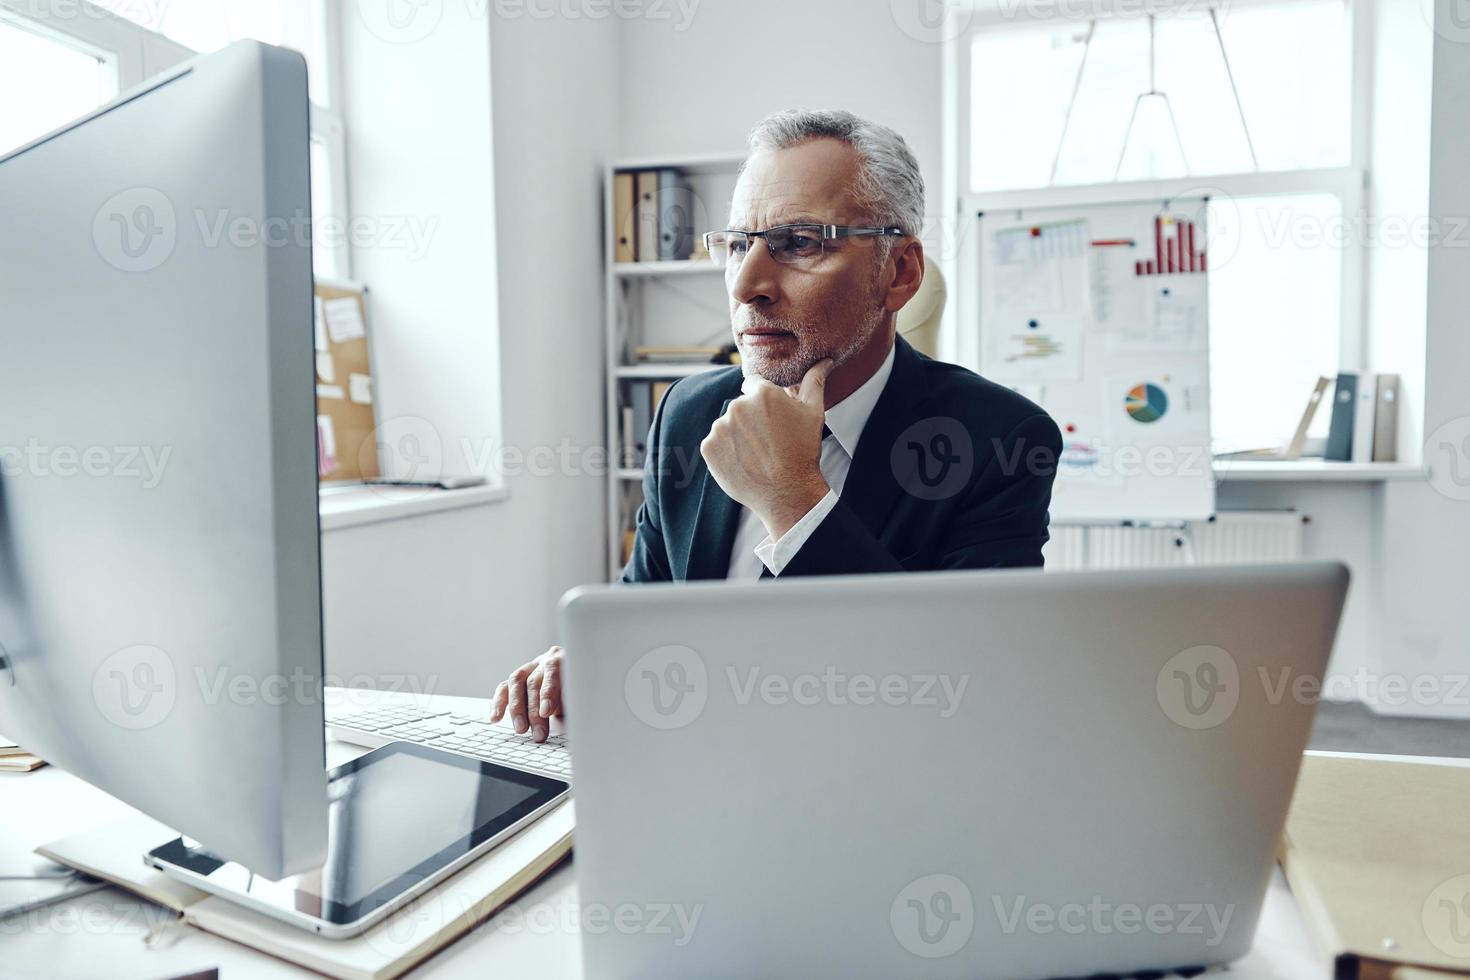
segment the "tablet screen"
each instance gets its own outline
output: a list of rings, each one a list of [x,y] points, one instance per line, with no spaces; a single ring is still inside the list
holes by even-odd
[[[328,848],[325,864],[318,870],[273,882],[254,877],[242,866],[225,861],[181,839],[154,850],[151,854],[260,901],[337,924],[352,922],[393,899],[564,793],[567,785],[556,780],[407,743],[392,743],[332,771],[328,785]]]

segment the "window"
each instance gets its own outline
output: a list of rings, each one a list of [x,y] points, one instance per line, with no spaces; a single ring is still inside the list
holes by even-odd
[[[1121,18],[1056,27],[982,31],[973,39],[971,55],[971,185],[977,191],[1126,180],[1342,166],[1348,163],[1350,75],[1348,20],[1342,0],[1304,0],[1290,4],[1222,8],[1219,39],[1207,15],[1160,16],[1154,22],[1154,81],[1158,95],[1139,97],[1150,90],[1150,26],[1145,18]]]
[[[136,0],[90,0],[94,4],[175,41],[196,52],[213,52],[237,40],[249,38],[298,50],[308,59],[311,100],[320,108],[330,108],[333,104],[328,53],[325,0],[170,0],[166,3],[141,3]]]
[[[237,40],[250,38],[300,51],[307,59],[309,92],[312,103],[311,120],[312,213],[316,230],[345,224],[347,216],[344,130],[334,94],[327,0],[171,0],[167,4],[140,3],[135,0],[92,0],[96,5],[198,52],[213,52]],[[346,278],[350,275],[348,247],[344,235],[314,235],[313,259],[317,276],[327,278]]]
[[[60,36],[41,33],[39,26],[24,21],[0,19],[0,92],[26,93],[25,97],[7,97],[4,112],[0,112],[0,154],[4,154],[88,112],[112,98],[116,92],[116,73],[110,61],[70,44]]]
[[[1341,200],[1328,193],[1249,198],[1237,197],[1210,209],[1212,270],[1210,281],[1212,428],[1217,452],[1284,445],[1289,441],[1319,375],[1334,373],[1338,361],[1342,260],[1332,238],[1344,226]],[[1311,435],[1325,437],[1331,413],[1319,408]]]
[[[1362,280],[1363,250],[1351,226],[1363,207],[1361,161],[1353,159],[1355,118],[1351,98],[1355,83],[1353,3],[1342,0],[1277,0],[1217,5],[1219,34],[1201,5],[1184,3],[1172,12],[1161,0],[1152,22],[1145,16],[979,25],[960,43],[968,71],[959,105],[962,159],[954,162],[968,187],[966,210],[1139,199],[1144,196],[1208,192],[1212,200],[1210,242],[1213,257],[1210,285],[1212,423],[1217,451],[1278,446],[1288,442],[1318,376],[1362,367],[1361,296],[1348,285]],[[1132,193],[1117,183],[1147,180],[1147,189]],[[1313,434],[1325,434],[1326,414],[1319,412]]]

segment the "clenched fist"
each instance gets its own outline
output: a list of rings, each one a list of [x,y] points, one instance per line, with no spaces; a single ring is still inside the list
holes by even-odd
[[[725,414],[716,420],[699,448],[711,474],[728,496],[751,510],[761,520],[773,540],[778,540],[831,490],[819,468],[824,417],[824,387],[834,362],[828,357],[809,368],[798,387],[783,388],[759,377],[746,377],[741,396],[731,402]]]

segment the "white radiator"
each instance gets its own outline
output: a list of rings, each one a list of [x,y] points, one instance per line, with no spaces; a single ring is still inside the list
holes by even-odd
[[[1047,570],[1134,568],[1192,564],[1224,564],[1297,560],[1303,556],[1303,514],[1289,511],[1236,511],[1219,513],[1214,520],[1189,523],[1184,529],[1112,526],[1053,526],[1044,554]]]

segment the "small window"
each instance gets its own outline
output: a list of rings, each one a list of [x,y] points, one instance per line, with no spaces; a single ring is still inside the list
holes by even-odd
[[[0,20],[0,92],[10,93],[0,117],[0,154],[4,154],[94,109],[115,96],[115,76],[109,64],[95,56],[9,21]]]
[[[169,0],[165,3],[139,3],[134,0],[90,0],[96,5],[158,33],[196,52],[212,52],[240,39],[251,38],[275,45],[285,46],[301,52],[307,58],[311,100],[319,106],[330,108],[324,0]]]
[[[1219,6],[1219,37],[1208,16],[1192,12],[1154,18],[1154,85],[1159,95],[1138,98],[1150,90],[1150,27],[1148,18],[1109,18],[1057,26],[996,29],[977,33],[971,48],[971,184],[976,191],[1246,172],[1343,166],[1349,159],[1351,68],[1348,12],[1342,0],[1298,0],[1287,4]],[[1068,114],[1075,86],[1076,102]]]
[[[313,245],[313,262],[315,275],[320,278],[334,279],[347,278],[347,271],[343,263],[345,249],[340,245],[344,236],[338,233],[336,227],[343,217],[336,213],[335,193],[329,148],[326,142],[313,136],[310,142],[311,192],[311,207],[317,232]]]
[[[326,0],[170,0],[166,4],[139,3],[134,0],[93,0],[97,5],[197,52],[213,52],[239,39],[249,38],[299,51],[307,60],[309,96],[311,103],[311,201],[313,220],[313,261],[316,276],[344,280],[350,276],[350,253],[343,230],[348,219],[345,180],[345,134],[340,115],[333,109]]]

